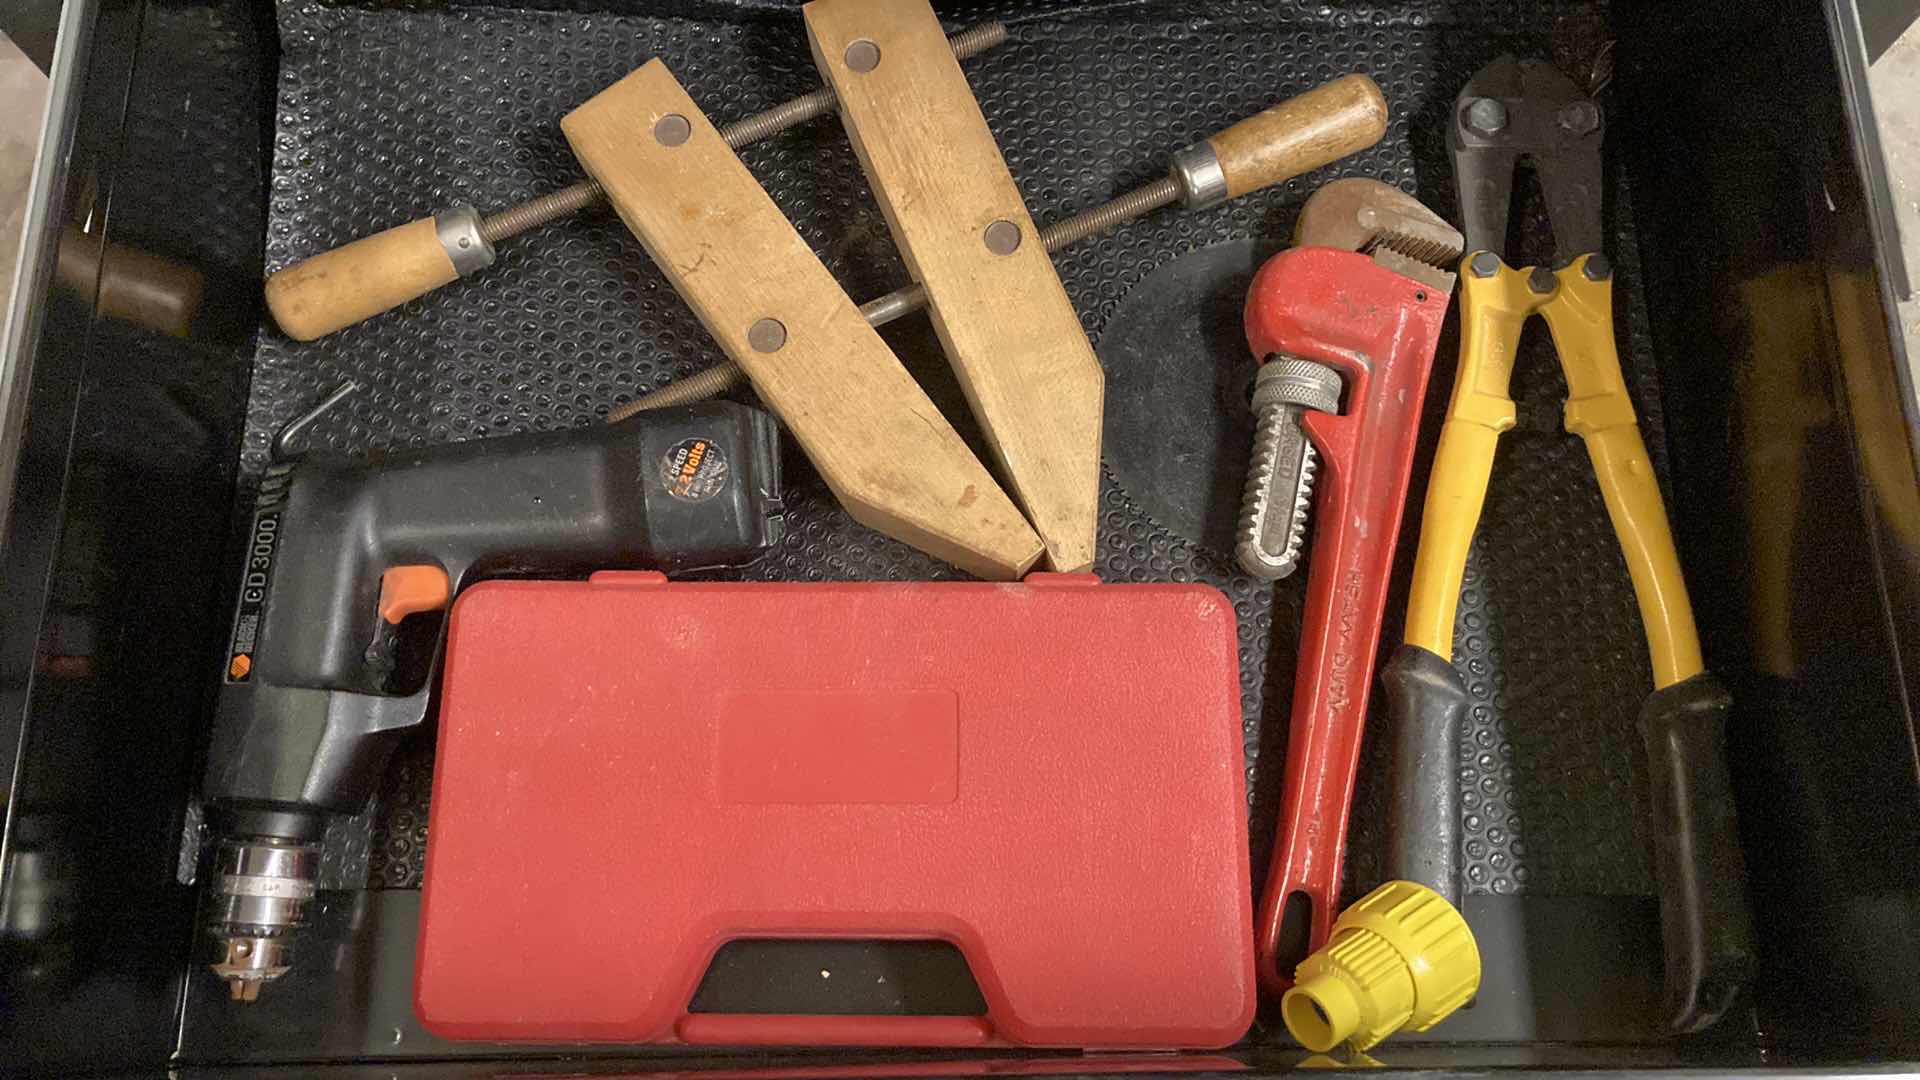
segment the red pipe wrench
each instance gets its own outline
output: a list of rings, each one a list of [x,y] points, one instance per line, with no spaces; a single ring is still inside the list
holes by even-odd
[[[1259,978],[1271,992],[1291,986],[1294,965],[1325,943],[1339,907],[1345,837],[1387,591],[1425,394],[1463,242],[1458,232],[1399,190],[1368,180],[1344,180],[1322,187],[1303,209],[1294,247],[1271,258],[1254,278],[1244,315],[1248,341],[1257,362],[1286,361],[1322,365],[1340,377],[1342,411],[1296,410],[1294,415],[1321,462],[1310,567],[1290,730],[1281,821],[1256,924]],[[1303,506],[1314,471],[1306,468],[1297,493]]]

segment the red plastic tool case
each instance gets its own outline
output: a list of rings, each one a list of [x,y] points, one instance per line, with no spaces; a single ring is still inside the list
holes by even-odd
[[[1189,1047],[1224,1047],[1247,1031],[1255,999],[1244,771],[1234,610],[1221,593],[1202,585],[1103,585],[1090,576],[1036,575],[1024,583],[671,584],[658,574],[607,573],[586,582],[486,582],[467,591],[453,608],[444,678],[415,996],[421,1022],[441,1037],[498,1041]],[[689,1014],[687,1005],[718,947],[740,938],[946,939],[962,950],[988,1008],[982,1017]]]

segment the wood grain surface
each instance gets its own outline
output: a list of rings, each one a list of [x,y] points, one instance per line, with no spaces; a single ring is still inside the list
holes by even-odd
[[[1046,546],[1050,569],[1081,572],[1092,565],[1096,552],[1104,374],[937,18],[926,0],[816,0],[802,9],[817,65],[838,96],[845,128],[912,276],[927,288],[933,325],[1013,493]],[[1011,252],[996,253],[986,240],[989,227],[1018,242]],[[849,64],[849,47],[865,55],[865,63]]]
[[[1237,123],[1207,140],[1217,155],[1227,182],[1229,199],[1275,184],[1376,144],[1387,131],[1388,106],[1377,84],[1368,76],[1356,73],[1341,77]]]
[[[427,217],[357,240],[276,272],[265,283],[266,302],[279,328],[295,339],[307,342],[391,309],[453,281],[459,276],[439,239],[434,218]]]

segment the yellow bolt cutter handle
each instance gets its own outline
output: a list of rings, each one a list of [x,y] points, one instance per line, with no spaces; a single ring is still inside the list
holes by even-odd
[[[1459,277],[1463,333],[1459,368],[1428,490],[1412,585],[1405,641],[1382,673],[1393,797],[1386,830],[1391,865],[1446,885],[1458,880],[1460,800],[1457,782],[1460,731],[1473,700],[1452,659],[1454,626],[1470,543],[1481,516],[1498,438],[1516,421],[1509,388],[1522,326],[1536,313],[1547,321],[1569,386],[1565,428],[1583,439],[1631,578],[1645,631],[1655,687],[1640,706],[1637,726],[1645,743],[1664,951],[1666,1025],[1676,1033],[1703,1030],[1725,1015],[1754,976],[1756,951],[1725,738],[1732,697],[1703,665],[1698,635],[1663,501],[1622,375],[1612,322],[1612,272],[1600,251],[1606,234],[1602,214],[1606,112],[1578,84],[1546,62],[1503,55],[1476,72],[1456,98],[1446,133],[1469,255]],[[1539,183],[1561,269],[1508,267],[1497,254],[1512,219],[1514,173],[1525,163]]]
[[[1472,269],[1475,258],[1488,259],[1487,253],[1470,253],[1459,278],[1462,336],[1459,364],[1427,491],[1409,601],[1405,641],[1442,658],[1451,658],[1458,601],[1470,544],[1482,512],[1499,435],[1515,426],[1516,409],[1508,394],[1521,328],[1536,305],[1525,276],[1501,263],[1492,277],[1476,277]]]
[[[1569,388],[1564,427],[1584,440],[1637,596],[1652,663],[1655,689],[1669,687],[1705,670],[1696,627],[1660,489],[1643,442],[1619,362],[1613,327],[1611,273],[1587,274],[1590,255],[1582,256],[1556,274],[1557,289],[1536,307],[1548,324]]]
[[[1470,701],[1466,687],[1451,663],[1454,625],[1469,547],[1482,511],[1499,435],[1513,427],[1517,416],[1509,392],[1521,328],[1536,312],[1547,321],[1569,387],[1564,426],[1584,441],[1635,589],[1653,666],[1655,689],[1642,706],[1639,723],[1649,754],[1668,986],[1668,1024],[1675,1031],[1697,1031],[1718,1020],[1753,974],[1752,928],[1744,897],[1745,874],[1722,742],[1729,695],[1704,669],[1698,635],[1664,505],[1621,370],[1612,323],[1612,274],[1600,257],[1585,254],[1557,273],[1509,267],[1486,251],[1470,254],[1460,276],[1462,333],[1460,362],[1428,489],[1411,590],[1405,643],[1383,673],[1397,777],[1396,790],[1429,795],[1417,830],[1389,828],[1389,844],[1397,861],[1445,883],[1453,874],[1434,822],[1450,837],[1457,808],[1445,797],[1431,796],[1432,778],[1450,776],[1459,723]]]
[[[1461,275],[1462,346],[1460,362],[1429,485],[1410,598],[1406,640],[1441,657],[1451,657],[1454,624],[1468,550],[1483,507],[1498,437],[1514,425],[1516,413],[1509,390],[1521,328],[1528,317],[1538,312],[1549,325],[1569,387],[1565,428],[1584,440],[1633,582],[1647,635],[1657,689],[1671,685],[1704,671],[1697,633],[1659,487],[1643,443],[1618,360],[1612,323],[1612,284],[1608,274],[1595,281],[1586,274],[1589,257],[1583,256],[1554,276],[1555,289],[1542,293],[1529,286],[1529,273],[1499,263],[1492,276],[1477,277],[1469,263]]]

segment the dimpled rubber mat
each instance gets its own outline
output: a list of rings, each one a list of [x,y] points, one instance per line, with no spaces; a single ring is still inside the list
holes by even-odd
[[[1261,108],[1351,70],[1373,74],[1394,109],[1382,144],[1319,173],[1202,213],[1163,212],[1057,254],[1060,274],[1095,344],[1149,274],[1193,251],[1232,241],[1285,238],[1306,195],[1332,176],[1373,176],[1414,192],[1445,215],[1455,210],[1442,130],[1453,95],[1473,71],[1504,51],[1548,57],[1584,81],[1606,45],[1604,5],[1570,4],[1527,16],[1508,1],[1388,4],[1221,2],[942,5],[951,27],[1002,16],[1014,40],[966,65],[982,107],[1037,220],[1051,222],[1163,174],[1167,154]],[[818,86],[795,4],[703,2],[425,10],[345,8],[299,0],[278,5],[282,48],[267,255],[268,270],[458,202],[492,212],[580,177],[557,125],[564,114],[647,59],[662,56],[713,120],[732,121]],[[1457,652],[1474,698],[1462,761],[1468,889],[1475,892],[1651,893],[1644,768],[1634,720],[1650,678],[1634,600],[1581,444],[1558,428],[1563,384],[1543,331],[1530,331],[1514,387],[1523,418],[1503,443],[1461,606]],[[615,217],[596,210],[502,243],[495,266],[401,309],[309,344],[262,329],[243,468],[256,475],[273,432],[346,378],[364,388],[310,429],[311,444],[346,451],[593,424],[612,406],[715,362],[721,354]],[[1116,461],[1154,448],[1109,442],[1098,571],[1109,581],[1204,581],[1226,590],[1238,612],[1256,880],[1262,877],[1275,821],[1304,577],[1271,588],[1234,572],[1229,554],[1158,524],[1114,478]],[[906,277],[839,124],[829,118],[744,149],[742,158],[857,301],[879,295]],[[789,440],[789,530],[782,547],[745,576],[786,580],[949,578],[956,571],[851,522]],[[424,731],[398,754],[372,820],[372,882],[416,887],[423,855],[432,740]],[[1620,269],[1621,352],[1657,466],[1664,467],[1658,399],[1621,179],[1609,174],[1610,251]],[[883,334],[964,433],[977,436],[923,317],[888,327]],[[1378,757],[1368,750],[1350,844],[1350,889],[1377,877]],[[1442,345],[1400,560],[1403,597],[1424,480],[1453,368],[1451,336]],[[1515,211],[1521,241],[1545,237],[1537,197]],[[1251,363],[1241,353],[1186,362]]]

